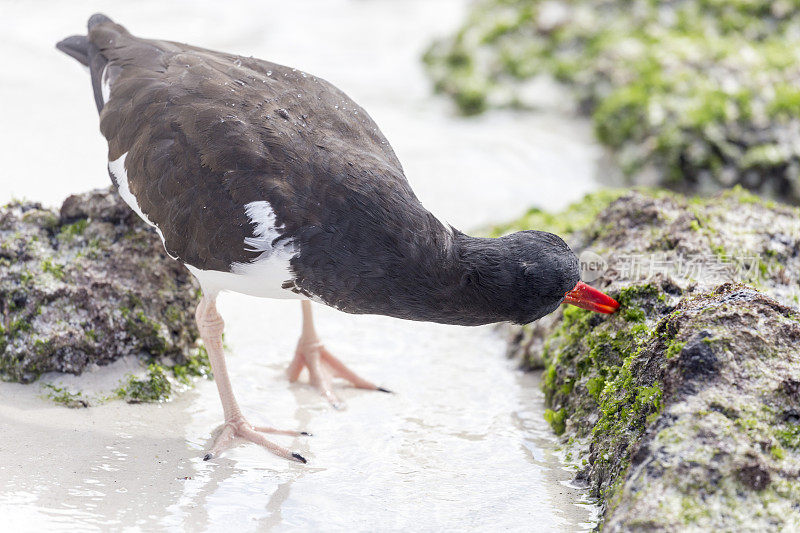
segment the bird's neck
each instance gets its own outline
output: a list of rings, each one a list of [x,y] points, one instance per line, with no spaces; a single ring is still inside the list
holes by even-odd
[[[507,268],[502,244],[497,239],[472,237],[454,229],[442,226],[436,234],[421,235],[409,250],[407,258],[392,275],[388,276],[387,289],[391,291],[392,298],[380,313],[406,319],[465,325],[477,325],[508,320],[513,296],[503,282],[503,269]]]
[[[346,247],[333,245],[315,246],[311,239],[294,264],[298,277],[296,282],[302,290],[345,312],[360,314],[381,314],[404,319],[466,325],[475,325],[508,320],[516,296],[505,281],[510,277],[503,274],[508,267],[502,240],[471,237],[443,224],[420,206],[418,211],[393,221],[390,216],[382,220],[363,219],[363,224],[346,226],[348,232],[342,240],[357,244]]]
[[[445,319],[437,321],[467,325],[476,325],[509,320],[513,313],[514,301],[517,296],[514,291],[513,277],[509,271],[508,253],[501,239],[494,238],[474,237],[452,229],[453,243],[448,264],[442,268],[444,274],[442,278],[441,299],[431,306],[443,314]]]

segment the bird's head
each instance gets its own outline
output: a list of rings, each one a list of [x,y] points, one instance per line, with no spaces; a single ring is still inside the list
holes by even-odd
[[[613,313],[620,306],[614,299],[580,281],[580,268],[578,258],[561,238],[551,233],[530,230],[517,232],[495,239],[481,239],[480,252],[466,261],[467,267],[461,283],[473,288],[490,299],[489,305],[502,320],[518,323],[529,323],[551,313],[563,302],[601,313]]]

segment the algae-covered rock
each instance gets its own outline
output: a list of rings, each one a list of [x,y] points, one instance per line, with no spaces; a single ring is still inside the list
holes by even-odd
[[[593,221],[567,236],[573,247],[605,263],[595,284],[618,299],[622,307],[615,315],[602,315],[567,306],[542,322],[510,330],[511,352],[531,366],[543,365],[548,422],[573,450],[579,476],[606,507],[604,531],[748,530],[753,531],[793,530],[800,527],[800,317],[797,304],[800,293],[800,210],[762,201],[738,189],[713,199],[691,201],[669,193],[631,192],[611,201],[607,193],[598,201],[606,206]],[[507,231],[543,220],[536,212],[502,228]]]
[[[0,209],[0,377],[5,380],[31,382],[44,372],[53,371],[77,374],[94,364],[104,365],[127,355],[137,355],[169,365],[184,365],[196,359],[198,333],[192,316],[199,292],[195,281],[181,265],[167,256],[157,235],[132,212],[111,188],[68,197],[58,211],[33,203],[15,201]]]
[[[492,106],[532,107],[538,98],[534,77],[544,74],[573,87],[579,110],[592,116],[598,138],[614,150],[623,170],[637,183],[704,192],[737,184],[795,202],[800,202],[800,6],[795,2],[681,0],[666,2],[645,0],[480,0],[473,5],[463,26],[453,35],[433,44],[424,57],[436,89],[452,97],[464,114],[476,114]]]

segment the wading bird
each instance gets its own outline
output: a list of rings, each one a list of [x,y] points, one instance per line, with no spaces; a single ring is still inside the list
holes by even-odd
[[[212,51],[180,43],[138,38],[101,13],[89,18],[87,35],[67,37],[56,47],[88,67],[103,134],[109,143],[109,174],[124,201],[159,234],[167,254],[184,264],[200,283],[203,295],[196,311],[197,326],[208,353],[223,407],[225,423],[206,458],[215,457],[239,438],[259,444],[281,457],[306,462],[303,457],[266,439],[268,433],[299,434],[250,424],[239,410],[226,369],[222,340],[224,324],[214,300],[225,289],[259,297],[301,299],[303,329],[287,376],[293,383],[307,367],[311,383],[335,406],[339,405],[331,380],[339,376],[359,388],[389,392],[358,376],[323,346],[314,330],[310,299],[349,313],[381,314],[403,319],[469,325],[508,321],[526,324],[554,311],[563,301],[608,314],[619,306],[613,299],[579,281],[578,259],[559,236],[539,231],[523,231],[497,238],[474,238],[441,223],[416,198],[390,145],[367,113],[331,83],[302,71],[257,59]]]

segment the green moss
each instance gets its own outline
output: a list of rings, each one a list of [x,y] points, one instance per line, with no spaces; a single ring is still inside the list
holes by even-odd
[[[775,87],[775,93],[773,98],[766,109],[771,117],[790,119],[800,116],[800,90],[795,86],[782,84]]]
[[[624,364],[615,374],[614,378],[606,383],[599,397],[599,402],[601,417],[592,430],[595,435],[604,434],[608,436],[623,435],[633,428],[640,426],[643,431],[646,419],[652,415],[657,415],[661,408],[661,389],[658,383],[648,386],[640,386],[635,383],[630,367],[635,358],[631,357],[626,359]]]
[[[548,212],[537,208],[532,208],[522,216],[510,222],[494,226],[485,233],[495,237],[522,230],[535,229],[563,235],[588,228],[595,220],[598,214],[626,191],[613,189],[604,189],[587,195],[579,201],[572,204],[562,211],[555,213]]]
[[[712,516],[711,510],[694,499],[687,496],[683,496],[680,501],[680,515],[685,525],[689,525],[694,524],[704,518],[708,518]]]
[[[13,337],[15,335],[20,332],[29,332],[33,329],[31,323],[22,316],[18,316],[18,317],[10,322],[6,330],[9,337]]]
[[[627,322],[644,322],[646,318],[646,310],[638,304],[645,301],[651,308],[654,303],[665,303],[665,296],[658,288],[651,284],[641,284],[628,287],[621,290],[617,296],[617,300],[620,304],[620,314]]]
[[[190,385],[194,377],[213,378],[207,352],[201,345],[193,356],[186,358],[185,363],[169,366],[154,362],[148,363],[146,375],[142,378],[130,376],[125,383],[114,392],[117,398],[124,399],[130,403],[149,402],[161,402],[169,399],[173,391],[170,375],[179,383],[186,385]]]
[[[36,339],[34,342],[33,349],[36,354],[41,356],[46,355],[52,351],[52,343],[49,339],[45,340],[41,339]]]
[[[41,264],[41,268],[43,272],[52,274],[56,279],[63,280],[65,276],[64,265],[59,264],[54,262],[50,259],[44,259]]]
[[[143,378],[138,378],[134,376],[130,376],[125,384],[116,390],[116,396],[130,403],[153,402],[166,401],[169,397],[172,389],[171,384],[162,366],[152,362],[148,367],[146,376]]]
[[[610,498],[617,489],[617,482],[622,479],[632,447],[647,426],[660,414],[662,407],[662,384],[633,371],[636,366],[641,364],[640,355],[646,346],[663,340],[652,323],[664,314],[666,308],[665,297],[658,287],[651,284],[633,285],[613,295],[620,302],[622,312],[606,316],[573,307],[564,308],[562,324],[546,339],[547,352],[543,388],[549,412],[544,416],[556,432],[561,434],[566,428],[566,421],[571,420],[571,429],[579,437],[589,437],[595,446],[593,469],[602,471],[605,482],[595,488],[595,495]]]
[[[544,416],[545,420],[549,423],[554,432],[558,435],[564,434],[566,423],[567,413],[565,409],[559,409],[557,412],[550,409],[545,409]]]
[[[552,27],[542,24],[538,13],[546,3],[528,0],[481,0],[474,3],[463,26],[449,38],[435,42],[423,56],[436,90],[450,96],[466,115],[483,111],[488,105],[525,106],[525,80],[545,73],[573,87],[582,109],[591,115],[598,139],[617,151],[619,163],[632,176],[645,169],[656,168],[663,184],[690,188],[710,178],[723,188],[733,181],[753,187],[752,176],[745,175],[748,169],[758,169],[763,179],[797,184],[796,171],[792,169],[793,152],[786,148],[785,131],[800,113],[800,79],[796,68],[800,36],[795,29],[800,3],[787,1],[780,10],[759,9],[739,10],[726,3],[701,0],[661,3],[648,0],[575,1],[559,3],[567,12],[563,20]]]
[[[24,285],[28,285],[33,281],[34,277],[32,273],[26,270],[24,270],[19,273],[20,282]]]
[[[86,229],[88,225],[88,219],[81,219],[73,223],[63,226],[59,232],[58,237],[60,239],[67,240],[71,240],[78,236],[83,234]]]
[[[73,408],[84,408],[89,406],[89,402],[84,398],[80,392],[73,393],[64,388],[47,383],[42,385],[46,392],[46,396],[53,401],[66,407]]]
[[[775,446],[771,447],[770,451],[770,455],[775,459],[780,461],[784,459],[786,455],[784,448],[778,445],[779,446]]]
[[[555,386],[557,375],[556,367],[553,364],[546,369],[544,373],[544,377],[543,386],[544,390],[552,390]]]
[[[57,215],[51,211],[43,209],[34,208],[24,212],[21,218],[27,223],[37,225],[48,230],[52,230],[59,225],[59,219]]]
[[[663,296],[661,292],[658,288],[651,284],[641,284],[639,285],[633,285],[620,290],[617,296],[618,301],[622,307],[633,307],[637,301],[653,299],[658,299]]]
[[[208,354],[204,346],[200,346],[195,356],[188,358],[184,364],[171,366],[171,370],[175,378],[180,382],[186,384],[190,383],[193,377],[201,377],[212,378],[210,363],[208,358]]]
[[[126,330],[133,337],[138,340],[140,346],[150,354],[156,356],[165,355],[170,345],[170,341],[162,336],[162,332],[166,329],[157,321],[148,317],[143,311],[121,306],[120,311],[125,320]],[[141,301],[136,297],[131,295],[129,299],[133,305],[141,305]]]
[[[595,401],[599,402],[601,393],[605,387],[606,383],[604,378],[599,376],[595,376],[587,380],[586,387],[587,391],[595,400]]]
[[[794,450],[800,450],[800,424],[791,424],[775,430],[775,434],[782,446]]]
[[[727,199],[731,198],[742,204],[758,204],[770,209],[775,209],[777,204],[771,200],[767,200],[749,191],[740,185],[734,185],[733,188],[727,190],[722,193],[722,198]]]
[[[622,315],[625,320],[631,322],[643,322],[645,319],[645,315],[644,311],[640,308],[626,308],[621,310]]]
[[[173,324],[179,325],[183,323],[184,314],[180,306],[173,304],[168,306],[165,312],[165,317],[167,321]]]
[[[669,359],[673,358],[679,354],[683,349],[686,343],[684,342],[675,341],[670,343],[665,353],[666,358]]]

